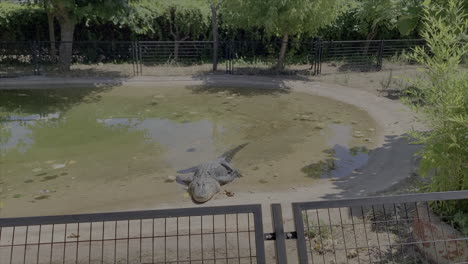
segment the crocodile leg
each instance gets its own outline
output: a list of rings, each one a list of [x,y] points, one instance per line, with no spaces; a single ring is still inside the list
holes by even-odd
[[[188,173],[194,173],[198,171],[199,166],[194,166],[196,167],[193,167],[177,171],[177,173],[187,174]]]
[[[177,177],[176,175],[176,181],[181,184],[188,185],[193,181],[193,175],[189,175],[185,176],[178,175]]]

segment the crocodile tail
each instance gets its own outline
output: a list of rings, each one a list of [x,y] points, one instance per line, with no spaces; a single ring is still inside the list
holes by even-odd
[[[227,162],[230,162],[236,153],[238,152],[245,147],[249,143],[244,143],[230,150],[229,150],[222,154],[220,158],[224,158]]]

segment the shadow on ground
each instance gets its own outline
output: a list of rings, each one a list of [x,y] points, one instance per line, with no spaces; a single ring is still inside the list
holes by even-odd
[[[362,197],[379,194],[398,185],[400,190],[403,186],[399,185],[411,179],[411,177],[416,171],[418,163],[418,159],[415,155],[422,145],[413,144],[406,134],[398,136],[386,136],[384,145],[371,151],[367,164],[356,170],[350,175],[334,181],[335,188],[340,191],[340,193],[324,195],[322,199],[333,199]]]
[[[122,84],[119,82],[105,84],[96,82],[95,83],[85,84],[74,87],[65,87],[57,88],[56,84],[54,88],[28,88],[0,89],[0,112],[4,115],[14,114],[29,115],[37,114],[45,116],[46,115],[58,112],[66,112],[74,106],[83,103],[91,103],[100,101],[101,97],[100,93],[103,92],[110,91],[112,88]],[[60,85],[64,86],[68,85]]]
[[[299,76],[291,76],[290,78],[286,78],[283,76],[269,76],[259,77],[255,80],[250,79],[240,80],[236,77],[234,81],[217,74],[201,74],[193,76],[194,80],[202,81],[203,85],[196,85],[188,86],[188,88],[193,90],[194,93],[215,93],[223,91],[234,93],[245,96],[252,96],[266,94],[274,94],[289,93],[292,89],[286,85],[286,80],[295,80],[310,81],[308,78]]]

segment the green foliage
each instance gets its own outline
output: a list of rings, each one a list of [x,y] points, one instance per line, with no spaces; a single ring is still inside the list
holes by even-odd
[[[240,27],[262,27],[270,35],[281,36],[285,34],[296,35],[313,35],[321,28],[331,23],[344,11],[347,6],[347,1],[343,0],[269,0],[232,0],[225,3],[223,10],[223,14],[228,23]]]
[[[418,103],[415,108],[422,111],[430,122],[431,130],[425,133],[417,132],[411,133],[425,146],[420,154],[422,158],[420,166],[421,175],[433,175],[429,191],[441,191],[468,190],[468,72],[460,67],[460,63],[468,51],[468,46],[466,42],[460,42],[461,34],[468,29],[468,21],[461,2],[450,0],[445,5],[433,4],[426,6],[424,10],[424,27],[422,34],[427,43],[427,49],[418,46],[409,57],[425,67],[419,70],[424,74],[419,78],[410,80],[417,89],[412,90],[411,94]],[[452,203],[443,202],[435,205],[437,210],[452,215],[459,211],[468,214],[468,204]]]
[[[17,40],[28,40],[37,36],[41,29],[46,28],[46,17],[45,13],[41,8],[37,7],[7,2],[0,2],[0,39]],[[30,33],[36,31],[35,35]]]
[[[163,27],[168,26],[169,21],[173,19],[181,31],[188,32],[195,30],[200,30],[201,27],[208,26],[210,10],[207,2],[202,0],[193,0],[195,1],[183,0],[174,1],[168,0],[155,1],[149,0],[142,0],[130,2],[128,7],[127,16],[123,17],[114,17],[113,22],[120,26],[128,26],[135,32],[138,34],[153,34],[159,31]],[[171,13],[175,17],[171,18]]]
[[[378,33],[377,31],[398,29],[399,33],[404,36],[408,35],[420,26],[419,22],[423,12],[423,2],[419,0],[360,0],[355,7],[357,17],[359,22],[357,26],[362,33],[370,35],[374,35]]]

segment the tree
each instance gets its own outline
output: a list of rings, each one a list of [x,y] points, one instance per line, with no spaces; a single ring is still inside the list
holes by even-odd
[[[224,14],[226,19],[231,23],[242,26],[253,27],[263,27],[268,34],[281,37],[281,47],[276,67],[278,69],[283,69],[286,52],[289,38],[295,36],[300,37],[315,34],[319,28],[323,27],[333,22],[347,7],[347,0],[231,0],[225,2]]]
[[[108,17],[119,16],[124,9],[127,5],[127,0],[34,0],[31,2],[38,4],[43,7],[48,7],[47,11],[57,19],[60,27],[60,36],[59,59],[59,66],[61,70],[66,71],[70,69],[72,55],[73,37],[76,24],[83,19],[98,19],[101,17]]]
[[[219,31],[218,12],[223,2],[223,0],[208,0],[209,4],[210,4],[211,14],[212,33],[213,43],[213,71],[217,71],[218,59],[219,36]]]
[[[168,24],[169,31],[174,41],[174,54],[173,60],[176,61],[179,59],[179,49],[180,41],[184,41],[192,37],[199,35],[206,27],[208,23],[209,11],[209,7],[205,1],[195,0],[180,0],[176,1],[170,0],[159,1],[162,5],[164,15]]]
[[[56,48],[56,43],[55,45],[56,40],[55,35],[55,27],[54,22],[55,18],[54,14],[50,11],[50,1],[43,1],[43,5],[44,9],[47,14],[48,28],[50,47],[50,54],[53,60],[55,61],[57,53]]]

